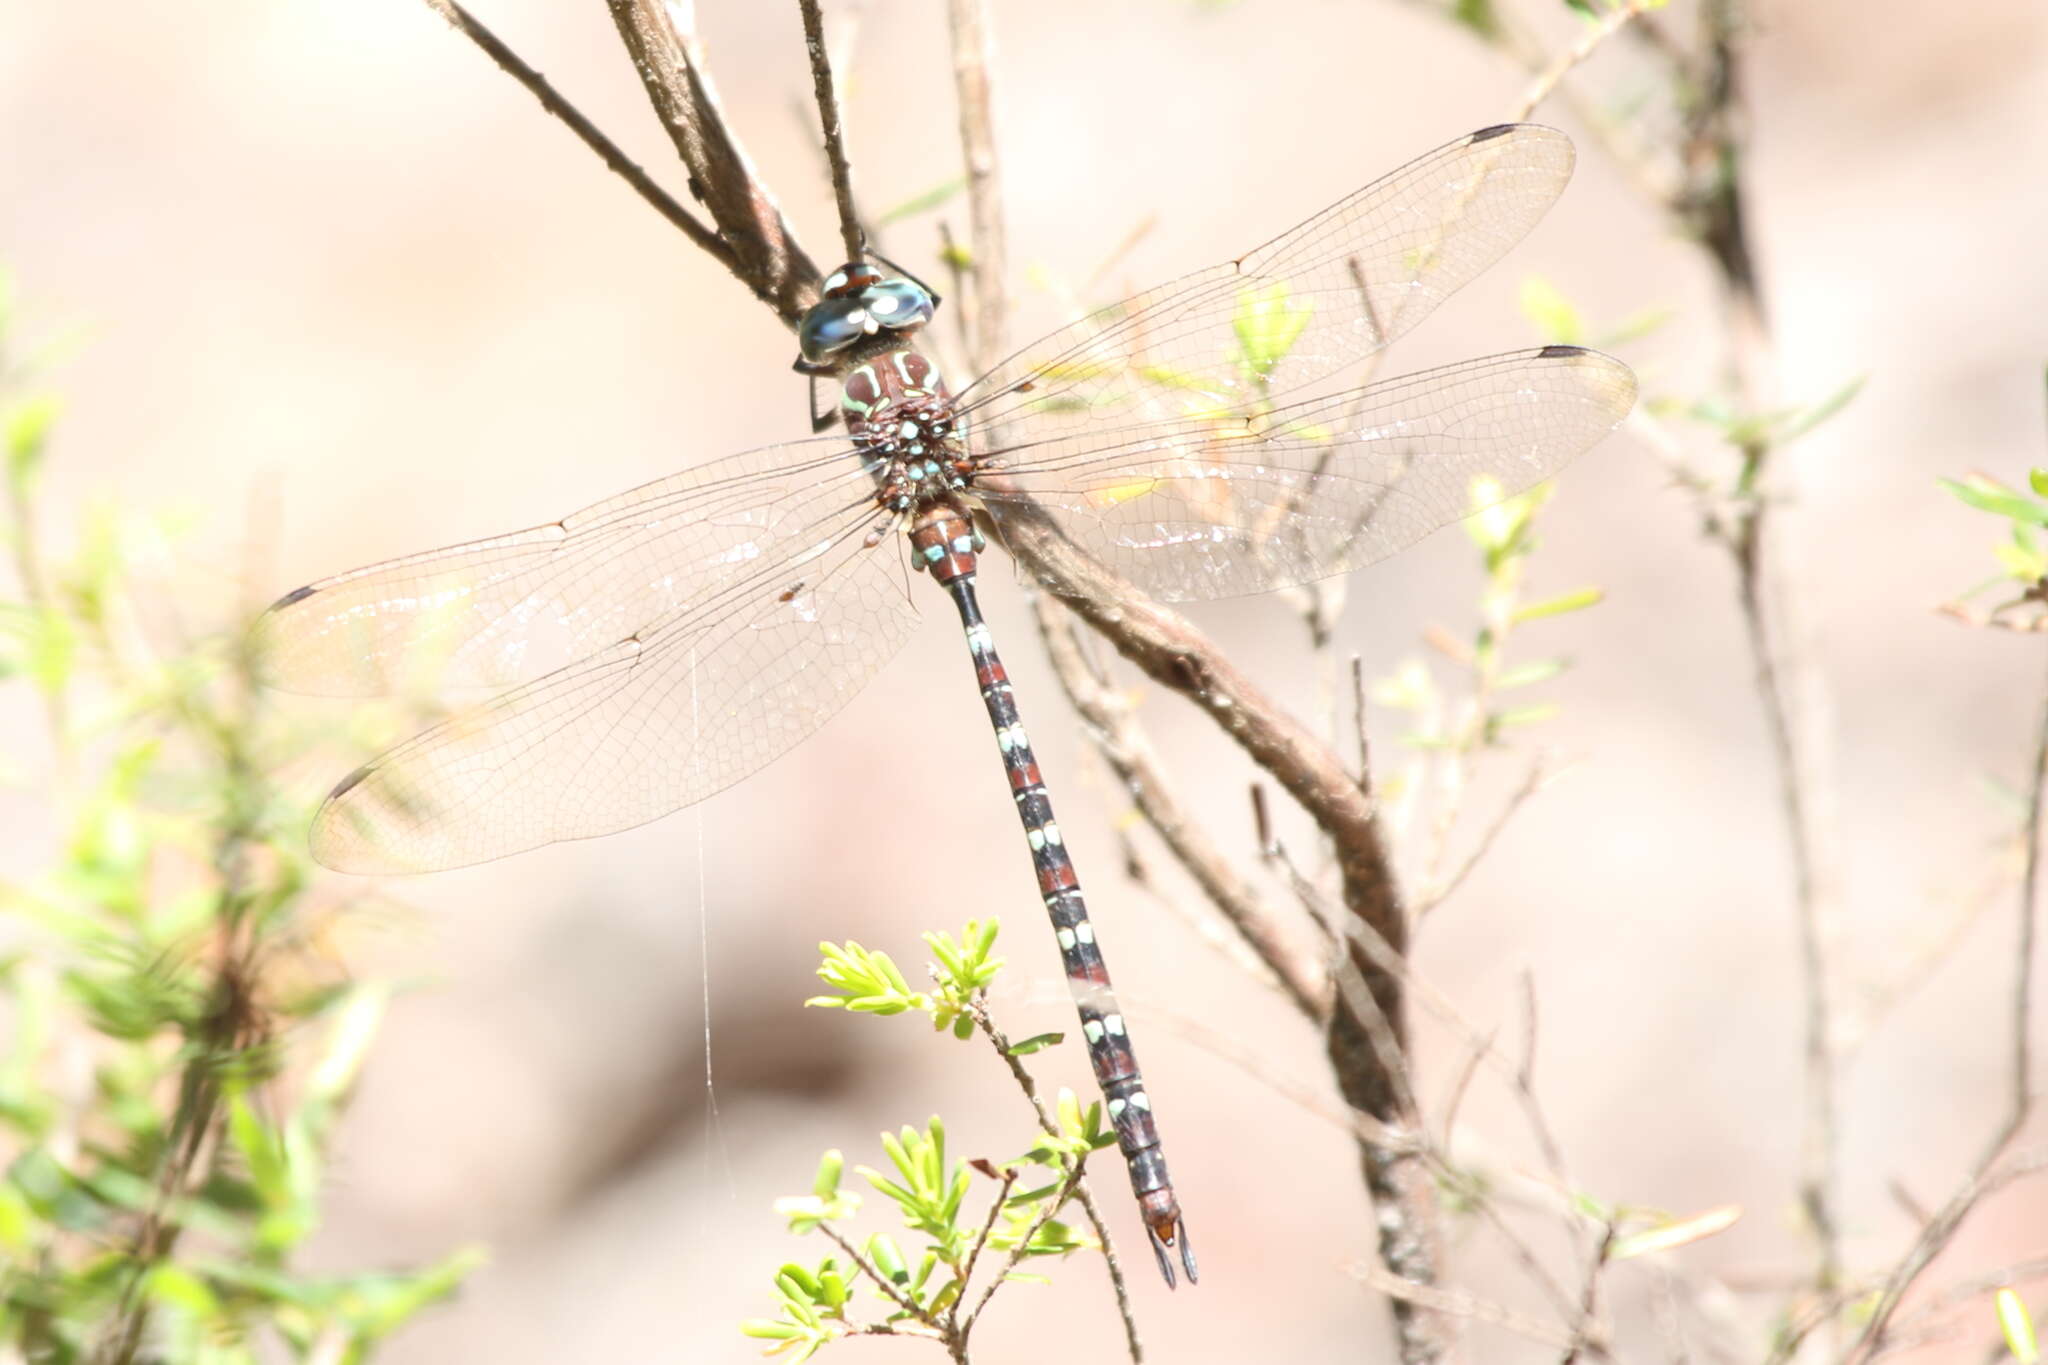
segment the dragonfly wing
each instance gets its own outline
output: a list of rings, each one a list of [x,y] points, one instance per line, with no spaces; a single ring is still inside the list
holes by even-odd
[[[557,841],[598,836],[635,826],[701,800],[760,768],[803,739],[843,706],[907,638],[918,616],[906,593],[897,537],[872,538],[873,507],[816,516],[818,496],[788,505],[754,531],[759,552],[745,572],[722,578],[668,615],[556,671],[459,714],[368,763],[337,786],[314,819],[313,855],[329,867],[361,873],[423,871],[474,864]]]
[[[1637,389],[1629,368],[1603,353],[1570,346],[1554,346],[1464,362],[1270,410],[1260,415],[1186,419],[1014,448],[999,455],[993,473],[976,484],[1000,525],[1006,501],[1024,497],[1048,513],[1066,535],[1124,579],[1169,602],[1252,594],[1333,575],[1371,563],[1476,510],[1474,481],[1491,478],[1500,498],[1539,483],[1609,432],[1631,409]]]
[[[316,582],[282,597],[257,623],[252,634],[264,681],[286,690],[337,696],[386,695],[413,688],[507,686],[538,677],[619,641],[679,610],[699,592],[755,571],[770,547],[759,534],[785,507],[851,506],[872,495],[873,482],[843,438],[827,438],[726,457],[637,488],[547,525],[376,564]]]
[[[1047,336],[1001,363],[958,395],[970,433],[1037,441],[1149,420],[1247,410],[1384,348],[1521,239],[1563,191],[1575,162],[1571,141],[1556,130],[1524,123],[1481,130],[1418,158],[1243,257],[1127,299]]]

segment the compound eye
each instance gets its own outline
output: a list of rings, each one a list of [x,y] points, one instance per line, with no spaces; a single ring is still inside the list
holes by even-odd
[[[855,297],[825,297],[807,312],[799,328],[800,351],[807,361],[820,362],[845,349],[873,330],[874,324],[862,299]]]
[[[867,311],[883,326],[895,331],[907,331],[928,323],[936,312],[932,298],[923,288],[909,281],[897,279],[878,282],[861,291]]]

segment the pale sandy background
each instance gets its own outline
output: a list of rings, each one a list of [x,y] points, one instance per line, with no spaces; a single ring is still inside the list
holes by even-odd
[[[790,338],[465,43],[410,0],[93,5],[0,2],[0,248],[35,318],[87,324],[51,490],[62,515],[95,496],[218,503],[181,570],[208,585],[235,573],[252,489],[275,491],[273,590],[370,559],[543,520],[691,461],[800,432]],[[1018,1106],[980,1056],[897,1027],[799,1009],[818,937],[855,935],[909,957],[916,929],[1000,913],[1015,967],[1000,1008],[1017,1034],[1071,1023],[955,630],[931,628],[816,740],[693,816],[404,887],[422,915],[380,964],[420,984],[396,1009],[344,1139],[322,1263],[417,1260],[474,1239],[495,1251],[466,1294],[397,1343],[391,1361],[747,1360],[733,1320],[765,1309],[772,1268],[798,1253],[767,1208],[833,1143],[873,1161],[875,1130],[946,1112],[962,1152],[1009,1150]],[[2005,819],[1982,780],[2019,781],[2042,670],[2039,642],[1961,631],[1927,609],[1986,570],[1986,524],[1935,492],[1934,474],[2042,462],[2048,292],[2048,11],[2036,3],[1824,3],[1763,5],[1754,71],[1756,224],[1795,399],[1867,373],[1864,397],[1794,454],[1803,500],[1787,521],[1831,706],[1848,939],[1859,971],[1896,963],[1983,868]],[[1427,935],[1423,966],[1478,1024],[1513,1024],[1517,976],[1532,972],[1543,1002],[1542,1082],[1577,1176],[1603,1199],[1684,1209],[1739,1202],[1746,1220],[1682,1261],[1696,1270],[1795,1271],[1807,1258],[1790,1209],[1798,1114],[1797,1003],[1785,861],[1726,565],[1640,447],[1616,437],[1569,472],[1548,524],[1541,584],[1602,583],[1612,602],[1550,632],[1578,661],[1549,740],[1586,763],[1533,807]],[[1081,279],[1146,216],[1162,223],[1120,275],[1135,285],[1236,252],[1438,141],[1505,116],[1522,79],[1463,38],[1401,5],[1270,0],[1232,7],[1042,0],[997,5],[1000,110],[1016,262]],[[1078,745],[1000,569],[988,595],[1137,1031],[1206,1274],[1170,1301],[1140,1262],[1134,1292],[1158,1360],[1383,1359],[1382,1308],[1346,1274],[1372,1233],[1347,1141],[1188,1035],[1190,1015],[1261,1051],[1269,1073],[1324,1088],[1314,1037],[1120,877],[1100,772]],[[1937,1202],[1976,1149],[1997,1101],[2008,923],[2002,914],[1868,1040],[1847,1081],[1844,1154],[1853,1256],[1887,1264],[1908,1227],[1886,1183]],[[1713,374],[1710,301],[1701,267],[1588,146],[1575,188],[1520,252],[1443,311],[1396,367],[1526,343],[1515,283],[1540,271],[1602,318],[1664,304],[1679,322],[1627,353],[1653,391],[1697,392]],[[955,174],[958,155],[940,6],[876,2],[850,80],[850,133],[868,203],[894,204]],[[817,254],[832,234],[802,112],[808,86],[793,12],[766,0],[705,0],[702,23],[731,114]],[[482,14],[670,183],[679,183],[599,5],[492,0]],[[1353,582],[1343,641],[1384,671],[1432,619],[1463,626],[1474,580],[1463,538],[1449,532]],[[1112,1359],[1113,1325],[1100,1284],[1070,1272],[1054,1288],[1013,1290],[988,1324],[982,1360]],[[1193,802],[1247,855],[1243,763],[1176,700],[1154,696],[1146,715]],[[1257,600],[1196,613],[1285,697],[1313,701],[1296,621]],[[2048,1197],[2033,1191],[1986,1211],[1950,1267],[1979,1268],[2048,1248]],[[43,859],[46,816],[32,791],[0,810],[9,872]],[[1100,1181],[1128,1250],[1143,1251],[1113,1164]],[[1516,1134],[1498,1093],[1466,1107],[1491,1132]],[[1043,1060],[1049,1081],[1088,1084],[1073,1048]],[[891,238],[915,266],[932,260],[928,223]],[[1607,89],[1630,79],[1621,48],[1586,73]],[[1432,1042],[1430,1093],[1441,1095],[1454,1055]],[[1529,1347],[1488,1337],[1484,1359],[1525,1359]],[[846,1357],[879,1360],[912,1348],[860,1343]],[[705,1085],[705,980],[716,1087]],[[5,711],[10,748],[36,717]],[[1755,1333],[1763,1297],[1730,1306]]]

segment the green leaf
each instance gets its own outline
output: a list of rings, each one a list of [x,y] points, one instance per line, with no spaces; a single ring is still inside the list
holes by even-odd
[[[2041,1358],[2040,1348],[2031,1315],[2026,1306],[2015,1291],[2010,1288],[2001,1288],[1996,1292],[1995,1301],[2001,1332],[2010,1354],[2023,1365],[2037,1365]]]
[[[856,1012],[890,1016],[912,1010],[931,1011],[934,1003],[928,995],[913,991],[887,953],[869,951],[851,940],[843,948],[825,942],[819,945],[823,960],[815,973],[842,995],[813,997],[805,1002],[807,1006],[846,1009]]]
[[[1510,617],[1511,623],[1518,624],[1586,609],[1604,602],[1604,590],[1596,587],[1587,587],[1537,602],[1525,604],[1515,609]]]
[[[1395,674],[1375,681],[1371,690],[1372,701],[1392,709],[1410,711],[1425,711],[1433,705],[1437,697],[1437,689],[1426,664],[1417,657],[1404,660]]]
[[[1739,1206],[1724,1205],[1684,1218],[1661,1218],[1648,1229],[1615,1238],[1609,1250],[1609,1260],[1620,1261],[1672,1250],[1718,1235],[1734,1225],[1743,1215]],[[1603,1222],[1612,1216],[1610,1211],[1593,1209],[1591,1200],[1581,1200],[1587,1208],[1587,1216]]]
[[[1041,1034],[1013,1043],[1008,1050],[1008,1055],[1019,1057],[1026,1056],[1056,1045],[1064,1040],[1064,1033],[1055,1031]]]
[[[883,211],[876,220],[878,226],[885,226],[939,208],[960,193],[966,186],[966,177],[954,177]]]
[[[389,998],[389,987],[372,983],[349,991],[329,1034],[326,1051],[307,1078],[308,1099],[327,1104],[338,1103],[351,1087],[378,1032]]]
[[[893,1239],[881,1232],[870,1237],[867,1249],[870,1261],[883,1276],[899,1286],[908,1285],[911,1273],[900,1249]]]
[[[0,416],[0,444],[4,444],[8,478],[18,498],[31,488],[39,472],[49,433],[61,412],[61,405],[53,395],[35,395],[9,405]]]
[[[1498,20],[1492,0],[1453,0],[1452,16],[1455,21],[1483,38],[1492,39],[1499,31]]]
[[[1775,438],[1777,445],[1782,446],[1799,439],[1836,415],[1858,395],[1868,376],[1857,376],[1817,405],[1794,414],[1784,421]]]
[[[1532,275],[1524,278],[1520,288],[1519,304],[1524,315],[1534,326],[1539,334],[1554,342],[1569,344],[1581,344],[1585,334],[1583,322],[1577,310],[1549,280],[1541,276]]]
[[[1960,481],[1939,477],[1936,482],[1960,501],[1973,508],[2038,526],[2048,526],[2048,506],[2019,495],[1985,476],[1973,474]]]
[[[856,1215],[862,1198],[854,1192],[838,1191],[829,1196],[809,1195],[784,1197],[773,1200],[773,1212],[787,1220],[789,1231],[800,1236],[825,1223],[842,1221]]]
[[[0,1181],[0,1250],[17,1264],[25,1264],[32,1251],[38,1221],[24,1194],[12,1182]]]
[[[1287,281],[1280,280],[1265,288],[1240,291],[1233,325],[1244,371],[1262,383],[1293,349],[1314,314],[1312,303],[1292,301]]]
[[[821,1158],[814,1180],[812,1191],[817,1198],[829,1200],[837,1195],[844,1168],[844,1154],[836,1149],[826,1151]]]
[[[158,1303],[206,1319],[219,1318],[222,1306],[220,1300],[204,1281],[189,1271],[173,1263],[159,1263],[151,1269],[147,1278],[147,1293]]]
[[[2011,578],[2022,583],[2030,584],[2038,582],[2048,574],[2048,555],[2030,546],[2022,546],[2009,541],[1999,541],[1992,546],[1994,554]]]
[[[1496,691],[1504,691],[1536,684],[1553,679],[1565,671],[1567,667],[1566,661],[1559,659],[1547,659],[1532,662],[1515,668],[1504,670],[1495,678],[1493,686]]]
[[[1648,308],[1631,315],[1618,324],[1598,334],[1594,343],[1598,349],[1613,350],[1637,341],[1663,328],[1676,316],[1675,310],[1668,308]]]

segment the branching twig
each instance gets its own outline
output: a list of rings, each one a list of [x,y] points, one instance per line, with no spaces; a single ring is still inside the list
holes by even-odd
[[[660,214],[710,256],[738,274],[737,262],[727,244],[698,220],[557,91],[540,73],[527,64],[455,0],[424,0],[458,32],[472,41],[539,100],[545,110],[561,121]]]
[[[1560,1350],[1569,1348],[1574,1339],[1568,1330],[1463,1292],[1418,1285],[1391,1274],[1378,1264],[1362,1263],[1353,1268],[1361,1280],[1390,1298],[1447,1319],[1466,1319],[1499,1327]]]
[[[688,21],[689,6],[657,0],[606,0],[639,77],[688,172],[691,193],[706,206],[733,261],[730,268],[793,329],[815,297],[821,273],[795,239],[771,195],[755,175],[736,138],[727,130],[709,76],[700,58],[693,33],[680,26]]]
[[[1550,776],[1543,756],[1539,754],[1530,764],[1520,784],[1507,798],[1480,835],[1469,853],[1450,874],[1427,888],[1416,897],[1414,912],[1419,919],[1451,897],[1485,858],[1520,808],[1543,787]]]
[[[1129,1298],[1127,1283],[1113,1242],[1105,1222],[1082,1175],[1082,1166],[1077,1162],[1069,1192],[1081,1203],[1101,1244],[1127,1343],[1127,1350],[1134,1365],[1143,1360],[1143,1352]],[[978,1002],[970,1010],[977,1027],[1006,1064],[1018,1086],[1033,1109],[1042,1131],[1050,1137],[1059,1137],[1058,1125],[1037,1092],[1035,1080],[1014,1052],[1006,1035],[995,1023],[984,1006]],[[1066,1193],[1048,1206],[1055,1210],[1065,1202]]]
[[[2031,984],[2038,888],[2042,871],[2044,800],[2048,800],[2048,688],[2044,688],[2043,700],[2032,759],[2025,816],[2025,856],[2018,897],[2012,1016],[2010,1091],[2006,1110],[1964,1183],[1922,1231],[1913,1246],[1894,1269],[1865,1328],[1847,1358],[1872,1359],[1882,1347],[1887,1325],[1915,1280],[1947,1244],[1972,1209],[1990,1189],[2014,1177],[2014,1171],[1994,1169],[2033,1109],[2030,1075]]]
[[[1129,709],[1089,667],[1072,632],[1072,614],[1041,595],[1033,604],[1042,641],[1068,699],[1093,731],[1097,749],[1125,787],[1138,811],[1299,1010],[1316,1022],[1328,1018],[1322,969],[1312,956],[1287,940],[1273,911],[1250,883],[1244,880],[1213,841],[1181,809],[1142,731],[1136,726]]]
[[[1588,58],[1615,33],[1642,14],[1653,0],[1627,0],[1627,2],[1605,12],[1588,29],[1577,44],[1554,59],[1534,79],[1510,120],[1516,123],[1528,119],[1537,107],[1553,93],[1564,77]]]
[[[1617,1230],[1611,1219],[1602,1224],[1601,1234],[1588,1265],[1571,1343],[1562,1356],[1559,1365],[1574,1365],[1587,1350],[1602,1358],[1608,1355],[1603,1332],[1599,1331],[1598,1294],[1601,1276],[1606,1268]]]

